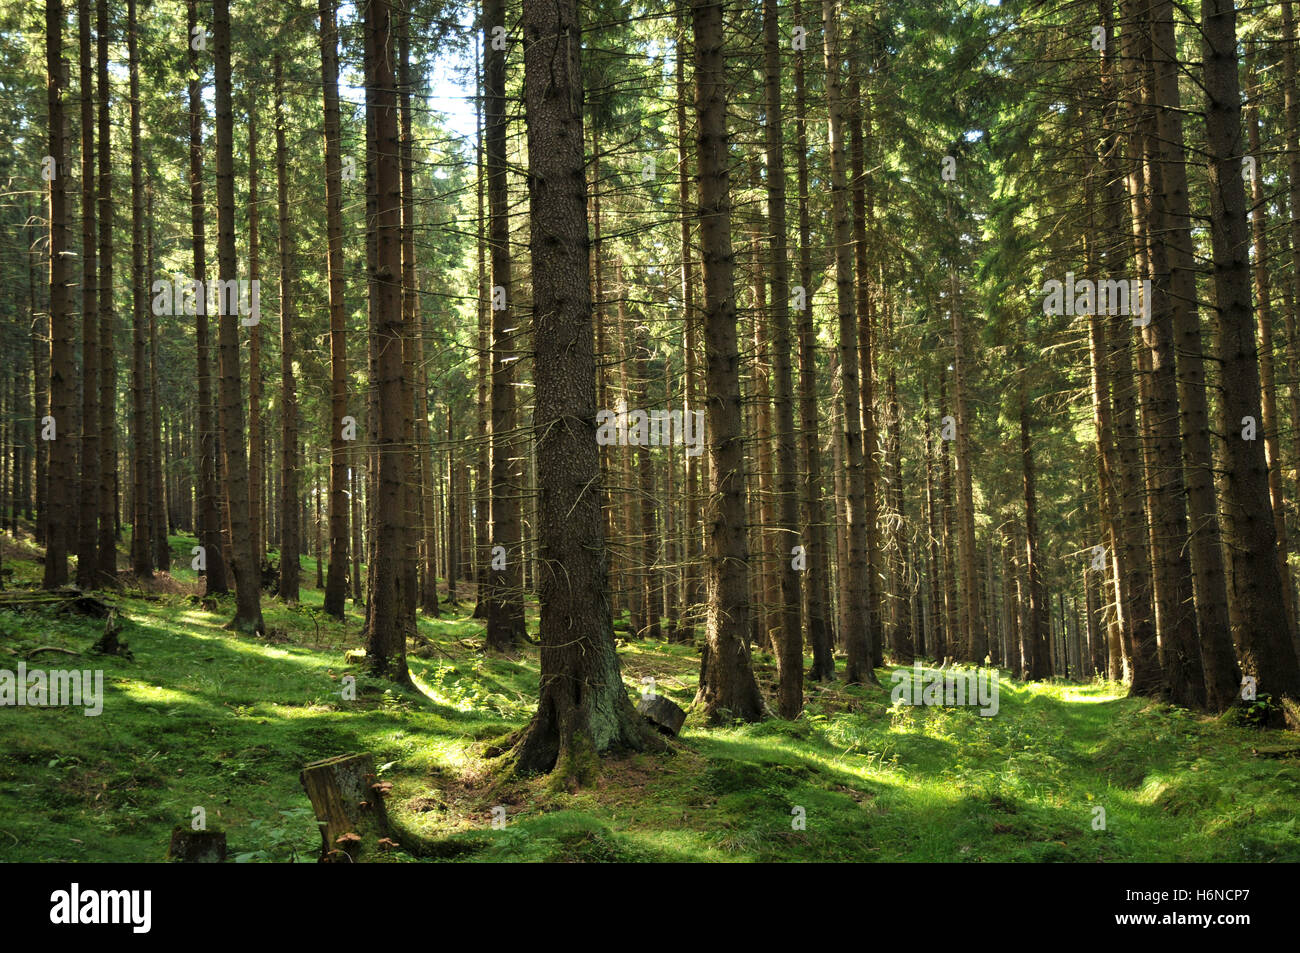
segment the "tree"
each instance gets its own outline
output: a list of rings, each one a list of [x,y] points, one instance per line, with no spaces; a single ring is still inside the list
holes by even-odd
[[[506,154],[507,119],[505,105],[506,50],[505,0],[484,0],[485,69],[485,147],[491,264],[491,349],[490,538],[493,554],[488,568],[487,645],[496,650],[506,649],[523,640],[524,624],[522,582],[523,547],[520,517],[521,467],[514,439],[516,424],[515,385],[518,362],[515,341],[520,332],[512,320],[512,287]]]
[[[1243,672],[1257,679],[1257,689],[1284,703],[1289,724],[1300,724],[1300,667],[1291,640],[1276,557],[1276,544],[1263,442],[1245,438],[1244,428],[1261,418],[1261,389],[1250,285],[1249,240],[1240,157],[1243,153],[1235,7],[1224,0],[1202,0],[1201,27],[1204,68],[1216,318],[1214,327],[1223,391],[1219,415],[1219,429],[1225,436],[1226,467],[1223,478],[1223,528],[1229,562],[1229,614]]]
[[[67,183],[70,167],[67,156],[64,110],[66,88],[62,60],[62,33],[64,21],[62,0],[46,0],[46,61],[48,116],[49,218],[50,388],[50,417],[54,419],[50,432],[48,499],[49,513],[43,587],[56,588],[67,582],[68,535],[76,520],[72,491],[75,463],[73,400],[76,391],[72,339],[69,215],[67,204]],[[39,421],[43,430],[47,421]]]
[[[402,561],[406,551],[408,514],[403,489],[407,477],[403,406],[403,340],[405,325],[400,298],[401,254],[401,198],[396,79],[393,44],[387,41],[392,24],[392,11],[388,0],[366,0],[364,25],[368,34],[367,61],[367,110],[373,113],[373,142],[375,154],[373,185],[376,213],[373,220],[375,262],[369,279],[377,354],[372,383],[378,389],[377,452],[378,461],[374,551],[370,572],[371,597],[366,630],[367,665],[372,673],[401,683],[410,682],[406,664],[405,574]]]
[[[344,435],[347,412],[347,364],[346,355],[344,266],[342,242],[342,183],[338,83],[338,37],[333,0],[319,0],[320,39],[324,108],[324,143],[327,236],[328,248],[329,322],[331,386],[329,501],[328,507],[330,555],[323,609],[329,614],[342,619],[348,586],[349,515],[348,484],[348,450]]]
[[[697,218],[699,222],[704,292],[704,326],[709,485],[706,597],[707,605],[706,638],[695,704],[707,721],[735,718],[753,722],[764,715],[764,707],[751,666],[746,638],[749,626],[748,555],[744,496],[745,478],[733,256],[730,231],[731,207],[724,61],[723,0],[691,0],[695,61],[695,98],[697,118],[698,191]]]
[[[653,741],[635,714],[622,680],[614,643],[602,520],[598,446],[595,441],[596,377],[589,275],[586,175],[583,152],[581,45],[576,0],[524,0],[525,111],[527,115],[536,362],[534,428],[538,453],[541,675],[538,709],[529,725],[516,737],[509,761],[518,773],[550,772],[583,784],[592,779],[595,755],[620,748],[643,749]]]
[[[90,44],[90,0],[77,0],[79,41],[82,203],[82,349],[81,468],[78,488],[77,585],[84,589],[93,588],[99,580],[97,560],[100,466],[98,405],[99,395],[98,287],[96,233],[93,70],[94,64]]]
[[[236,586],[236,612],[228,627],[248,633],[265,632],[260,603],[261,580],[250,520],[248,470],[245,446],[238,327],[239,320],[237,295],[218,295],[219,325],[219,421],[222,430],[228,530],[233,557],[231,565]],[[235,236],[231,51],[229,0],[214,0],[213,33],[214,45],[218,278],[221,290],[238,286]]]
[[[281,380],[281,488],[279,597],[286,603],[297,604],[299,596],[299,573],[298,412],[294,366],[295,354],[294,333],[294,277],[289,205],[289,178],[286,142],[287,115],[285,111],[282,58],[277,51],[273,60],[275,95],[275,119],[278,228],[280,280]]]
[[[876,683],[870,633],[870,587],[879,584],[869,576],[868,565],[866,513],[866,477],[860,415],[858,330],[855,317],[853,241],[846,170],[841,85],[842,64],[838,41],[838,16],[835,0],[823,0],[823,21],[833,214],[841,386],[846,409],[844,431],[848,487],[846,498],[849,548],[848,566],[841,569],[848,574],[847,594],[851,600],[845,618],[849,628],[840,634],[847,648],[845,681]]]

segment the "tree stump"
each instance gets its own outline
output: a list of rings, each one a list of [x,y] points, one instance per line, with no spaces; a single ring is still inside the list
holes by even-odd
[[[642,695],[636,710],[651,723],[661,733],[671,736],[677,736],[687,716],[684,710],[663,695]]]
[[[383,796],[387,787],[377,782],[372,757],[367,754],[349,754],[326,759],[305,765],[300,775],[300,780],[312,804],[322,835],[321,862],[357,862],[366,850],[376,850],[380,839],[388,836],[389,831]]]
[[[178,825],[172,832],[167,857],[168,861],[191,863],[220,863],[226,860],[226,836],[224,832],[214,831],[195,831],[184,825]]]

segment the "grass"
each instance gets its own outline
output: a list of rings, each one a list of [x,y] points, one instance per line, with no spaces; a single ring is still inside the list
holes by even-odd
[[[184,567],[166,584],[105,596],[119,605],[133,659],[38,654],[28,667],[103,668],[105,712],[97,718],[69,708],[0,709],[0,859],[12,861],[151,861],[163,859],[171,829],[202,807],[209,827],[226,830],[231,857],[241,861],[314,860],[320,838],[297,775],[304,762],[351,751],[370,751],[392,788],[388,809],[411,850],[387,855],[394,861],[1299,861],[1300,761],[1289,736],[1123,696],[1121,687],[1102,683],[1021,683],[1001,678],[998,714],[985,719],[974,708],[891,707],[889,689],[808,684],[806,713],[797,720],[705,729],[689,722],[672,754],[607,757],[596,783],[576,791],[555,790],[542,778],[498,785],[481,757],[484,743],[526,723],[535,702],[538,657],[532,645],[511,657],[483,655],[481,623],[468,618],[468,604],[419,625],[434,647],[409,658],[418,692],[367,678],[346,652],[359,646],[361,614],[354,605],[342,624],[320,613],[321,592],[306,586],[300,609],[263,598],[268,639],[245,637],[223,630],[234,603],[225,597],[211,613],[191,597],[195,575]],[[36,646],[56,645],[84,653],[98,636],[102,622],[45,611],[0,612],[0,668],[9,668]],[[693,646],[633,641],[619,645],[625,683],[635,693],[653,676],[657,690],[687,707],[694,695],[698,657]],[[4,541],[8,585],[34,584],[40,574],[34,547]],[[758,652],[754,665],[767,691],[775,678],[773,660]],[[342,698],[343,676],[356,676],[356,701]],[[174,537],[175,552],[188,554],[192,539]],[[304,559],[304,583],[314,583],[315,563]]]

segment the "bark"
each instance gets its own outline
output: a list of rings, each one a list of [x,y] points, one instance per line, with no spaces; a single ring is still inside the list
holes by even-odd
[[[1235,684],[1227,622],[1226,589],[1216,505],[1200,318],[1196,306],[1196,283],[1178,78],[1182,68],[1176,60],[1172,0],[1161,0],[1153,4],[1154,87],[1158,98],[1156,148],[1163,192],[1158,196],[1163,210],[1161,242],[1167,250],[1172,328],[1177,347],[1176,374],[1184,471],[1188,538],[1169,540],[1180,566],[1179,576],[1186,576],[1181,566],[1190,555],[1195,597],[1194,611],[1184,602],[1177,632],[1162,635],[1166,674],[1174,703],[1197,708],[1207,707],[1207,683],[1215,682],[1210,708],[1221,709],[1229,703]],[[1181,584],[1180,597],[1185,598],[1186,583]],[[1153,285],[1159,307],[1159,285]]]
[[[491,650],[506,650],[524,639],[522,568],[524,557],[520,508],[522,487],[521,454],[514,433],[517,426],[515,392],[518,358],[515,341],[519,331],[512,316],[515,290],[512,284],[506,153],[506,50],[493,49],[491,39],[494,26],[505,27],[505,0],[484,0],[485,69],[485,141],[492,289],[501,289],[504,301],[493,294],[491,317],[491,489],[489,537],[492,546],[505,548],[504,568],[496,569],[489,563],[486,643]]]
[[[150,431],[148,336],[149,283],[145,274],[144,224],[145,216],[142,159],[140,148],[141,127],[139,89],[139,66],[135,0],[128,1],[129,112],[130,116],[132,239],[132,381],[131,385],[132,507],[131,565],[133,573],[140,578],[152,578],[154,566],[150,535],[152,494],[150,484],[152,465]]]
[[[1028,588],[1028,626],[1024,633],[1025,662],[1029,678],[1036,680],[1048,679],[1053,674],[1048,646],[1049,632],[1048,604],[1040,567],[1035,461],[1030,433],[1027,389],[1022,380],[1026,371],[1022,370],[1019,407],[1019,422],[1025,516],[1025,570]]]
[[[227,504],[227,527],[232,555],[231,566],[236,588],[236,614],[227,627],[248,633],[265,633],[260,603],[260,569],[254,549],[250,520],[248,471],[245,449],[237,307],[219,307],[219,411]],[[224,283],[237,281],[234,199],[230,0],[214,0],[216,175],[218,227],[218,278]]]
[[[816,364],[816,335],[812,311],[813,273],[812,269],[805,69],[806,49],[795,52],[794,78],[797,179],[799,210],[799,288],[802,292],[802,305],[798,317],[799,406],[802,464],[800,543],[804,548],[808,568],[802,575],[807,625],[807,639],[813,655],[811,678],[821,681],[834,679],[834,636],[829,622],[831,565],[826,528],[818,424],[819,415]],[[794,21],[802,25],[803,15],[801,0],[794,0]]]
[[[276,163],[280,286],[281,376],[281,446],[279,550],[280,560],[279,597],[284,603],[298,603],[300,580],[299,556],[298,425],[297,391],[294,370],[295,346],[294,268],[289,207],[289,175],[285,133],[288,117],[285,109],[281,58],[278,52],[274,58]]]
[[[70,169],[67,150],[64,102],[67,92],[62,60],[63,0],[46,0],[46,53],[48,116],[48,157],[53,158],[53,175],[49,182],[49,210],[50,396],[49,415],[55,419],[55,438],[49,441],[47,501],[49,510],[43,584],[48,590],[66,584],[69,527],[75,527],[76,508],[71,494],[76,462],[74,399],[76,389],[72,334],[72,276],[69,264],[72,247],[67,192]]]
[[[1258,679],[1257,690],[1285,701],[1288,722],[1295,723],[1300,712],[1300,669],[1289,631],[1276,554],[1277,543],[1268,492],[1267,466],[1262,441],[1241,439],[1244,418],[1261,419],[1260,376],[1250,289],[1249,239],[1241,164],[1241,107],[1236,46],[1236,12],[1227,0],[1203,0],[1201,27],[1205,78],[1206,124],[1216,316],[1215,334],[1223,391],[1218,424],[1226,442],[1226,466],[1223,476],[1223,527],[1229,563],[1229,613],[1242,671]]]
[[[170,568],[169,515],[163,475],[164,466],[158,373],[158,345],[157,316],[150,307],[148,332],[149,350],[149,393],[150,492],[152,499],[151,512],[150,543],[155,569],[167,573]],[[155,272],[153,220],[153,190],[151,183],[146,186],[147,251],[145,275],[152,276]]]
[[[367,109],[373,116],[373,147],[375,156],[373,182],[376,212],[373,222],[375,257],[370,279],[376,355],[372,387],[377,389],[378,411],[376,424],[377,498],[372,503],[375,536],[370,577],[371,598],[365,635],[367,666],[373,675],[407,683],[405,590],[407,579],[404,569],[407,541],[407,512],[403,487],[408,477],[403,402],[403,342],[405,322],[400,299],[401,259],[401,190],[396,78],[393,45],[388,39],[393,28],[390,0],[369,0],[365,5],[365,28],[368,34]]]
[[[98,581],[97,552],[100,476],[98,401],[99,394],[98,288],[96,234],[93,72],[94,64],[90,44],[90,0],[77,0],[80,70],[81,171],[82,181],[81,251],[83,267],[81,297],[82,353],[81,463],[78,500],[77,585],[84,589],[93,588]],[[15,461],[19,454],[13,440]],[[15,487],[10,487],[11,493],[16,500]]]
[[[97,0],[97,83],[100,101],[97,118],[99,159],[98,166],[99,298],[98,302],[99,394],[98,406],[99,450],[98,528],[96,564],[99,580],[105,584],[115,585],[117,580],[116,523],[116,367],[114,357],[114,336],[116,320],[112,274],[113,250],[112,235],[113,213],[113,194],[111,168],[110,88],[108,74],[108,47],[111,30],[107,0]]]
[[[221,540],[221,521],[217,483],[217,439],[211,380],[211,359],[206,294],[197,294],[195,305],[199,459],[198,474],[199,515],[198,538],[204,553],[206,593],[211,594],[228,592],[228,584]],[[193,279],[206,285],[206,252],[202,130],[205,110],[202,97],[204,70],[200,67],[199,53],[191,46],[189,50],[189,122],[190,144],[189,183],[190,188]],[[197,24],[197,0],[188,2],[188,35],[192,37]]]
[[[866,515],[866,476],[861,428],[859,383],[858,334],[855,318],[852,233],[844,144],[844,124],[841,97],[841,66],[838,45],[838,12],[835,0],[823,0],[823,22],[828,104],[833,215],[836,252],[836,279],[840,366],[843,396],[846,409],[844,428],[848,489],[846,496],[849,546],[847,567],[849,606],[845,617],[849,628],[841,634],[847,651],[846,682],[876,684],[870,627],[871,587],[877,583],[869,575]]]
[[[765,123],[767,170],[767,214],[771,243],[771,318],[776,444],[777,520],[774,526],[780,585],[780,606],[777,612],[778,707],[781,718],[796,718],[802,708],[803,659],[799,576],[788,551],[798,533],[798,504],[791,351],[789,264],[787,248],[786,185],[782,110],[778,0],[763,0],[764,51]]]
[[[536,386],[534,430],[537,436],[539,495],[541,686],[537,713],[519,737],[511,755],[513,770],[522,773],[557,771],[564,782],[581,784],[593,780],[595,755],[616,749],[645,747],[652,742],[648,730],[636,716],[621,678],[613,633],[603,535],[598,446],[595,441],[596,374],[590,293],[579,29],[576,0],[529,0],[524,7],[525,78],[534,287]]]
[[[324,142],[331,383],[329,499],[328,509],[330,552],[323,604],[325,613],[342,619],[348,587],[349,550],[349,448],[343,437],[343,417],[347,416],[348,377],[347,373],[345,271],[342,243],[342,188],[340,126],[338,88],[338,35],[334,0],[319,0],[324,122]]]
[[[744,492],[745,480],[733,255],[730,231],[731,211],[722,0],[692,0],[691,9],[694,42],[699,186],[697,216],[700,225],[701,259],[705,293],[704,312],[708,452],[710,460],[706,599],[707,605],[706,636],[696,703],[706,721],[738,719],[755,722],[764,715],[764,705],[753,674],[746,639],[749,624],[748,567]]]

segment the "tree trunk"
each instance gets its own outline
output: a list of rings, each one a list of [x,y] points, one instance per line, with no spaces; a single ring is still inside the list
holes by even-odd
[[[694,41],[699,179],[697,214],[700,225],[702,267],[705,293],[704,322],[706,361],[707,429],[710,461],[706,600],[707,604],[706,643],[696,699],[706,721],[740,719],[753,722],[763,717],[764,704],[752,671],[746,639],[749,620],[748,589],[748,554],[744,499],[745,475],[733,258],[730,230],[731,212],[723,22],[723,0],[691,0]]]
[[[514,324],[507,175],[506,49],[497,49],[494,27],[505,27],[505,0],[484,0],[486,125],[485,143],[491,264],[491,501],[489,535],[492,547],[502,560],[491,559],[488,572],[488,614],[486,640],[489,649],[506,650],[524,639],[522,568],[524,559],[520,506],[522,488],[521,453],[514,432],[517,428],[515,390],[519,354],[515,342],[521,331]]]
[[[277,52],[274,57],[274,73],[276,112],[276,150],[281,329],[281,449],[279,549],[280,560],[278,596],[289,605],[298,603],[300,580],[299,557],[298,422],[297,396],[294,372],[295,345],[294,338],[294,278],[289,209],[289,182],[285,130],[289,118],[285,110],[281,56]]]
[[[1250,293],[1249,239],[1241,167],[1241,106],[1236,48],[1236,12],[1227,0],[1203,0],[1201,25],[1205,71],[1206,119],[1216,314],[1215,337],[1222,370],[1223,395],[1218,426],[1225,436],[1227,465],[1223,475],[1223,523],[1229,561],[1229,611],[1243,672],[1258,679],[1257,690],[1283,700],[1288,721],[1294,727],[1300,715],[1300,670],[1288,626],[1276,555],[1277,544],[1268,493],[1267,463],[1261,441],[1241,439],[1245,418],[1260,420],[1260,377]]]
[[[132,450],[132,527],[131,556],[132,572],[143,580],[153,576],[153,556],[150,536],[152,492],[150,488],[151,454],[147,349],[148,345],[148,318],[145,312],[150,306],[144,256],[144,192],[140,141],[141,133],[136,16],[136,1],[128,0],[129,111],[130,117],[132,240],[132,405],[131,428]]]
[[[870,627],[871,587],[878,583],[870,577],[867,545],[866,504],[866,476],[862,443],[859,384],[858,333],[855,317],[852,229],[846,171],[841,93],[841,64],[838,43],[838,12],[835,0],[823,0],[823,17],[833,210],[836,255],[836,280],[841,382],[846,411],[844,428],[848,491],[846,495],[849,548],[847,566],[842,569],[848,576],[849,611],[844,615],[848,628],[841,635],[847,651],[846,682],[876,684]]]
[[[260,568],[255,554],[250,523],[248,471],[244,440],[244,424],[240,375],[239,308],[219,298],[219,394],[224,478],[227,494],[227,524],[233,558],[231,563],[236,589],[236,613],[228,627],[251,634],[265,632],[260,603]],[[218,276],[223,288],[237,281],[234,200],[232,87],[229,0],[214,0],[216,170],[218,226]]]
[[[369,0],[365,5],[365,28],[369,36],[367,110],[373,113],[375,216],[373,224],[376,257],[370,280],[376,352],[374,387],[378,387],[377,454],[378,460],[372,564],[370,568],[371,599],[366,630],[367,666],[372,674],[402,683],[410,682],[406,664],[405,569],[408,513],[403,488],[408,478],[403,391],[405,322],[400,299],[401,257],[401,193],[396,81],[393,44],[388,40],[393,27],[390,0]]]
[[[98,448],[99,452],[98,529],[96,565],[100,581],[105,584],[117,585],[116,522],[116,372],[114,338],[116,319],[112,273],[113,247],[113,186],[111,172],[110,88],[108,74],[109,38],[112,31],[107,0],[97,0],[97,83],[100,100],[97,119],[99,159],[98,217],[99,263],[98,339],[99,355]]]
[[[99,471],[98,370],[99,352],[97,302],[98,293],[96,233],[93,70],[94,66],[90,45],[91,19],[89,0],[77,0],[80,68],[81,171],[82,181],[82,274],[81,307],[83,364],[82,368],[81,459],[78,502],[77,585],[85,590],[98,583],[97,559]],[[11,441],[14,446],[14,458],[18,457],[16,441]],[[16,487],[10,487],[11,492],[16,500]]]
[[[331,384],[329,497],[328,511],[330,550],[323,605],[327,614],[343,619],[348,586],[349,550],[349,449],[344,437],[344,418],[347,414],[348,385],[346,347],[345,267],[342,244],[342,184],[338,76],[338,35],[334,0],[319,0],[320,32],[324,112],[324,141]]]
[[[525,81],[528,140],[536,360],[534,432],[537,436],[539,494],[541,685],[537,714],[519,736],[511,755],[513,770],[524,773],[556,771],[567,784],[590,783],[595,772],[595,755],[615,749],[646,747],[650,733],[634,712],[621,678],[613,636],[603,535],[598,446],[595,441],[596,372],[590,295],[579,28],[576,0],[529,0],[524,7]]]

